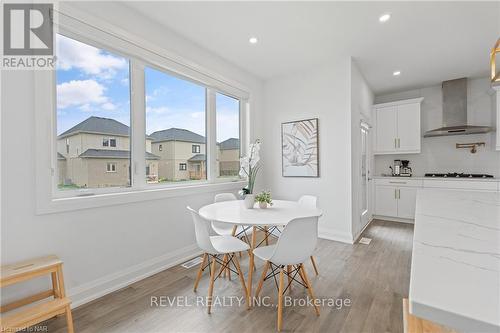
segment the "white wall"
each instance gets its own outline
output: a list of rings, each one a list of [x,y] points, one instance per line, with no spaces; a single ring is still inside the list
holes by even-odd
[[[320,236],[350,242],[351,238],[351,125],[350,102],[350,56],[340,56],[327,64],[319,65],[312,69],[295,73],[268,81],[265,85],[265,113],[260,121],[265,131],[262,144],[264,166],[266,173],[265,185],[272,191],[274,197],[295,200],[304,194],[316,195],[319,199],[318,203],[325,215],[320,219]],[[294,178],[282,176],[281,145],[281,123],[305,118],[319,117],[319,156],[320,178]]]
[[[422,176],[427,172],[456,172],[485,173],[500,177],[500,152],[494,150],[495,146],[494,134],[489,134],[468,135],[422,138],[421,154],[383,155],[375,156],[375,174],[389,173],[388,166],[393,164],[393,159],[409,159],[415,176]],[[428,130],[442,127],[442,95],[441,84],[428,87],[381,96],[375,96],[375,103],[381,103],[416,97],[423,97],[421,121],[422,136]],[[488,78],[468,79],[468,121],[470,125],[485,125],[495,127],[492,99],[492,92]],[[487,147],[480,147],[475,155],[466,149],[455,149],[455,143],[485,142]]]
[[[361,145],[360,124],[361,120],[367,123],[371,126],[371,115],[374,96],[370,88],[353,59],[351,62],[351,131],[352,153],[351,157],[352,183],[352,233],[354,241],[358,237],[361,232],[370,218],[363,222],[360,217],[362,194],[361,187]],[[368,205],[369,215],[371,215],[371,201],[368,199]],[[369,183],[367,190],[370,194],[372,184]],[[368,155],[371,155],[371,149],[368,149]],[[374,161],[370,161],[371,166]]]
[[[80,304],[113,289],[184,259],[196,252],[192,222],[185,209],[187,204],[197,208],[212,201],[214,193],[200,193],[189,196],[46,215],[35,215],[35,136],[33,85],[33,74],[29,71],[2,71],[1,83],[1,149],[2,153],[1,178],[1,260],[3,264],[49,254],[56,254],[64,260],[64,269],[67,289],[75,304]],[[261,137],[260,130],[254,123],[262,110],[262,83],[254,77],[201,48],[132,11],[115,4],[91,2],[83,6],[102,17],[109,23],[128,29],[131,33],[174,53],[182,55],[205,68],[248,87],[251,97],[251,107],[252,137]],[[3,301],[49,286],[47,281],[41,280],[37,283],[11,287],[2,290]]]

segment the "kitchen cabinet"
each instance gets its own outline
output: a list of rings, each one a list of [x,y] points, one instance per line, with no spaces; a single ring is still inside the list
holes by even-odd
[[[375,202],[375,211],[376,215],[402,218],[403,219],[414,219],[415,215],[415,206],[418,187],[407,187],[403,186],[399,187],[395,186],[383,186],[377,185],[375,191],[376,195]]]
[[[397,216],[397,197],[396,187],[384,186],[376,186],[375,191],[376,204],[375,207],[375,215],[392,216]]]
[[[374,105],[375,131],[375,141],[374,154],[390,154],[413,153],[420,153],[421,145],[420,107],[423,98],[412,99]]]
[[[413,177],[408,179],[400,177],[375,177],[374,195],[375,209],[374,214],[376,218],[406,222],[411,222],[415,217],[416,199],[419,188],[433,188],[443,190],[448,190],[493,192],[500,191],[500,180],[466,179],[453,179]]]
[[[408,187],[402,187],[398,189],[398,217],[403,218],[410,219],[414,219],[415,217],[416,200],[418,188]]]

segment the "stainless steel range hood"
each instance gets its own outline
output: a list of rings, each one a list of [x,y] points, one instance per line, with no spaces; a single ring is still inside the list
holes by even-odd
[[[447,136],[454,135],[477,134],[490,132],[493,128],[486,126],[472,126],[467,124],[467,79],[464,78],[452,80],[442,82],[442,89],[443,101],[442,105],[443,111],[443,127],[428,131],[424,135],[424,137]]]

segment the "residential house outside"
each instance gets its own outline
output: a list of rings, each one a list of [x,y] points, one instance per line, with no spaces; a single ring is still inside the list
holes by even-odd
[[[171,181],[194,180],[206,179],[206,148],[205,137],[189,130],[177,128],[172,128],[164,130],[157,131],[150,134],[152,141],[152,153],[160,157],[158,169],[158,173],[160,181]]]
[[[230,138],[218,144],[218,156],[219,174],[221,177],[230,176],[236,176],[239,174],[240,164],[240,140],[236,138]]]
[[[92,188],[130,185],[130,147],[129,126],[113,119],[92,116],[59,135],[57,142],[57,162],[59,186],[64,187]],[[173,181],[200,180],[207,177],[205,137],[189,130],[178,128],[171,128],[166,130],[156,131],[146,137],[146,176],[149,183]],[[217,174],[221,176],[237,176],[239,171],[239,162],[240,146],[239,139],[231,138],[217,144]]]
[[[97,187],[126,186],[130,185],[130,146],[129,127],[124,124],[113,119],[92,116],[59,135],[57,142],[58,176],[60,186],[87,187]],[[153,182],[158,181],[158,163],[159,157],[151,153],[151,139],[146,137],[146,160],[148,181]]]

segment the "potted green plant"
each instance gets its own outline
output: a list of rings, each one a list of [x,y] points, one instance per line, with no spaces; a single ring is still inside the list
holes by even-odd
[[[272,201],[271,192],[269,191],[263,191],[255,196],[255,201],[259,203],[259,207],[262,209],[264,209],[268,207],[268,205],[272,206],[273,205]]]

